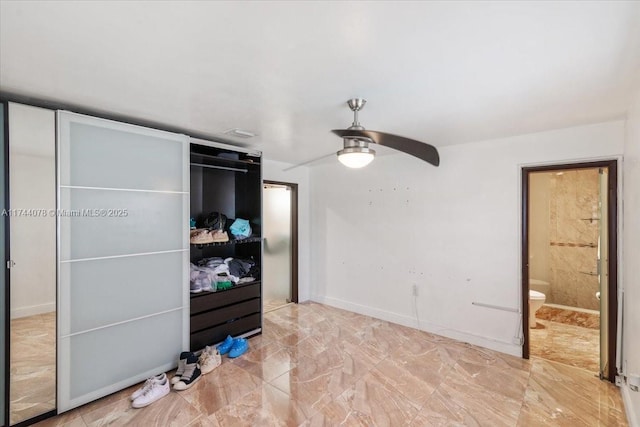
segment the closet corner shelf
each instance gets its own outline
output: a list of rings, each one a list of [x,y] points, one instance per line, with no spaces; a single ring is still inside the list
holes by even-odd
[[[232,239],[226,242],[218,242],[202,244],[192,244],[189,246],[199,249],[206,247],[213,246],[221,246],[237,244],[254,243],[262,241],[261,237],[250,237],[245,239]]]
[[[254,280],[254,281],[237,284],[234,285],[230,288],[224,290],[212,291],[204,291],[197,293],[190,293],[190,297],[191,299],[205,296],[209,295],[220,294],[240,288],[258,284],[260,284],[262,280]]]

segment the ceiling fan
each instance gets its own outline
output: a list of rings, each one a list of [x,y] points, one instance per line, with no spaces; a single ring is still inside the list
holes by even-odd
[[[347,101],[347,104],[354,114],[354,119],[352,124],[349,128],[332,130],[332,132],[343,139],[343,148],[337,152],[339,161],[346,166],[352,168],[360,168],[369,164],[375,158],[375,151],[369,147],[370,142],[376,144],[392,148],[414,156],[437,167],[440,162],[438,151],[435,147],[429,144],[400,136],[383,132],[366,130],[358,121],[358,112],[366,105],[366,99],[354,98]],[[334,153],[286,168],[285,171],[325,158]]]

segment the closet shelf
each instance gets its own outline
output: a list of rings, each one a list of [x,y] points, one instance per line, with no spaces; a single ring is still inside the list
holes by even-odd
[[[261,284],[261,280],[257,280],[249,282],[234,285],[229,289],[214,291],[216,292],[210,291],[204,291],[197,293],[191,293],[190,296],[191,299],[202,297],[215,294],[218,295],[244,287],[246,287],[257,284]]]
[[[261,242],[261,237],[250,237],[245,239],[232,239],[227,242],[218,242],[203,244],[191,244],[191,247],[199,249],[206,247],[213,246],[224,246],[237,244],[241,244]]]
[[[259,157],[255,160],[251,159],[236,159],[225,157],[213,155],[197,153],[191,153],[191,163],[202,163],[214,165],[240,165],[244,166],[259,165],[260,163]]]

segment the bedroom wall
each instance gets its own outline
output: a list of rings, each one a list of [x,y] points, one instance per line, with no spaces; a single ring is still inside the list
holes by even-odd
[[[309,174],[309,168],[305,166],[298,167],[290,171],[285,172],[282,170],[292,165],[286,163],[265,159],[263,161],[263,180],[271,180],[298,184],[298,235],[299,261],[298,280],[299,302],[310,300],[310,250],[311,246],[310,239],[310,197]]]
[[[520,270],[520,215],[521,207],[520,172],[522,166],[616,157],[622,154],[625,128],[624,120],[603,123],[493,140],[444,147],[440,149],[441,165],[438,169],[404,154],[380,156],[364,170],[350,170],[335,162],[311,167],[311,240],[312,244],[311,289],[313,300],[469,342],[515,355],[521,355],[520,336],[520,314],[473,305],[475,301],[520,310],[521,275]],[[418,286],[418,297],[412,297],[412,285]]]
[[[623,370],[626,375],[640,376],[640,342],[639,338],[640,324],[640,267],[638,261],[640,257],[640,223],[639,219],[640,207],[640,89],[636,94],[627,118],[626,137],[624,148],[624,198],[623,213],[624,217],[623,234],[623,263],[622,274],[624,286],[624,317],[622,352]],[[628,385],[624,383],[622,391],[629,422],[631,426],[640,426],[640,392],[631,391]]]

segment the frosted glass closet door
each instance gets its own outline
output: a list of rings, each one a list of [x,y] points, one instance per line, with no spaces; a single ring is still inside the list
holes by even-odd
[[[58,112],[58,204],[59,250],[58,409],[64,411],[91,401],[174,367],[180,351],[188,349],[189,318],[188,263],[189,192],[188,157],[188,137],[66,112]]]

